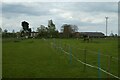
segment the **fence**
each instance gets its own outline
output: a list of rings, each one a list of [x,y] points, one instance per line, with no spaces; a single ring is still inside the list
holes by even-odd
[[[93,68],[98,70],[98,78],[101,78],[101,72],[103,72],[107,74],[109,79],[111,75],[113,77],[119,79],[120,79],[118,76],[115,75],[118,75],[118,72],[117,74],[115,73],[119,70],[116,69],[116,71],[112,71],[111,67],[112,68],[114,67],[115,69],[115,66],[118,66],[118,58],[108,55],[102,54],[99,49],[98,52],[93,51],[89,50],[88,51],[86,46],[84,49],[83,49],[76,47],[74,47],[68,44],[57,41],[54,39],[52,40],[54,41],[50,41],[52,47],[56,50],[60,51],[60,52],[65,54],[69,56],[69,61],[72,66],[72,60],[75,60],[79,62],[84,65],[83,71],[86,71],[86,66]],[[92,61],[96,61],[94,63],[90,62]],[[105,61],[107,62],[102,62]],[[93,58],[90,58],[91,57]],[[111,65],[112,64],[114,65]]]

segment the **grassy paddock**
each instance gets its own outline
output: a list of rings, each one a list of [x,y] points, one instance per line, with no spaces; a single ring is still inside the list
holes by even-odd
[[[83,42],[83,40],[79,39],[35,39],[20,40],[10,39],[3,39],[3,46],[2,44],[3,50],[3,77],[10,78],[36,78],[40,77],[45,78],[50,77],[50,78],[54,77],[54,78],[58,77],[63,78],[70,78],[74,77],[85,78],[97,78],[98,76],[98,70],[90,67],[86,66],[86,70],[84,72],[84,65],[78,62],[73,58],[72,59],[72,64],[70,64],[70,56],[66,54],[59,49],[57,47],[61,47],[65,50],[63,51],[69,52],[69,46],[70,46],[72,50],[72,54],[79,59],[84,62],[84,49],[86,49],[86,62],[92,65],[97,66],[98,66],[98,62],[97,64],[98,58],[98,50],[102,55],[100,55],[101,64],[99,65],[104,69],[110,71],[110,73],[115,74],[113,75],[118,75],[118,60],[112,58],[110,62],[110,70],[108,70],[108,67],[109,57],[104,55],[109,55],[116,58],[118,57],[118,48],[117,43],[118,45],[117,39],[113,39],[110,38],[106,39],[93,39],[93,41],[88,43],[87,42]],[[106,78],[108,78],[108,76],[108,75],[102,72],[101,73],[101,77]],[[56,48],[51,45],[51,43],[52,43],[56,44]],[[113,77],[111,76],[109,76],[109,77]]]

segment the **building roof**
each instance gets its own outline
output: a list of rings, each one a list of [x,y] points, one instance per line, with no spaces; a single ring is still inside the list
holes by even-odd
[[[100,32],[80,32],[80,35],[84,35],[93,36],[105,36],[104,33]]]

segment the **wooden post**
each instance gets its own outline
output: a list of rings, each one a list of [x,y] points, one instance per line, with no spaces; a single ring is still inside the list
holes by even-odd
[[[84,63],[86,63],[86,47],[84,50]],[[83,70],[85,73],[86,69],[86,64],[84,64],[84,68]]]
[[[100,52],[98,50],[98,66],[100,69]],[[98,78],[101,78],[101,73],[99,68],[98,71]]]
[[[60,48],[62,48],[61,44],[61,40],[59,43],[59,49],[60,53],[62,53],[62,49]]]
[[[70,64],[72,64],[72,50],[70,46],[69,47],[69,52],[70,60]]]
[[[108,72],[112,72],[110,71],[111,59],[112,61],[112,56],[109,56],[108,61]],[[108,73],[108,78],[110,78],[110,75]]]

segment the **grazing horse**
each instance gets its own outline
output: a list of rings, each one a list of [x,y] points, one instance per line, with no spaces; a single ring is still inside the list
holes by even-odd
[[[88,35],[84,35],[83,38],[84,38],[84,42],[89,42],[90,41],[90,37]]]

